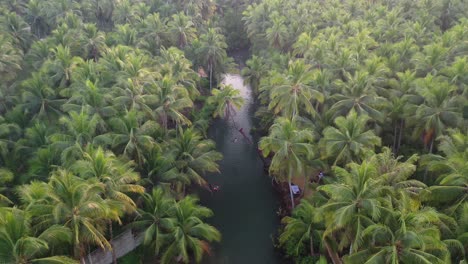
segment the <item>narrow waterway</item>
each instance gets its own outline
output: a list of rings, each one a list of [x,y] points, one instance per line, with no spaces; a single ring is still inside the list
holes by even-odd
[[[214,246],[211,256],[204,262],[211,264],[272,264],[279,263],[278,258],[274,251],[273,238],[276,234],[279,222],[276,212],[278,205],[278,201],[269,177],[263,172],[263,164],[257,153],[257,140],[251,137],[250,132],[252,127],[253,107],[253,100],[250,88],[243,85],[243,80],[241,76],[236,74],[226,74],[224,83],[229,84],[240,91],[245,100],[244,106],[238,110],[231,120],[216,120],[209,130],[210,137],[216,142],[218,151],[222,153],[224,157],[220,164],[220,174],[206,176],[209,182],[220,186],[220,191],[211,195],[207,192],[201,194],[202,202],[214,211],[214,217],[210,220],[211,224],[218,228],[222,234],[222,242]],[[248,139],[239,132],[241,127]]]

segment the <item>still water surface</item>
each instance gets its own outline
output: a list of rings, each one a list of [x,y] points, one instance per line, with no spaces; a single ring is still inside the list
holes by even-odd
[[[222,153],[224,157],[220,164],[220,174],[206,176],[209,182],[220,186],[220,191],[213,194],[206,192],[200,194],[203,204],[214,210],[214,217],[210,218],[210,223],[220,230],[222,234],[222,242],[214,246],[212,255],[204,262],[208,264],[274,264],[279,262],[273,246],[273,238],[276,234],[279,222],[276,212],[278,205],[278,199],[271,184],[271,179],[263,172],[263,164],[257,153],[257,140],[251,137],[250,133],[253,118],[253,101],[251,91],[248,86],[244,86],[242,76],[235,74],[226,74],[224,83],[229,84],[240,91],[245,101],[244,106],[238,110],[232,120],[216,120],[209,130],[210,138],[216,142],[217,150]],[[242,128],[249,141],[238,131]]]

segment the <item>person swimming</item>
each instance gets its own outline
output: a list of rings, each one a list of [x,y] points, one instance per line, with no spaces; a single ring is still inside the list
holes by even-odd
[[[211,192],[218,192],[220,189],[221,188],[217,185],[212,185],[210,182],[209,184],[209,188]]]

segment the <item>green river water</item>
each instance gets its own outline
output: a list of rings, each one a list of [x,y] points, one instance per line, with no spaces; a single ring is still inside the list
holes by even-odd
[[[200,194],[202,203],[214,211],[214,216],[209,222],[221,231],[223,237],[221,243],[213,245],[212,254],[203,262],[209,264],[272,264],[279,263],[279,257],[275,252],[273,244],[273,238],[276,234],[279,225],[279,221],[276,212],[279,202],[271,183],[269,176],[264,173],[262,161],[257,152],[257,139],[252,138],[250,134],[253,120],[253,101],[251,91],[248,86],[244,86],[242,76],[235,74],[226,74],[224,83],[229,84],[240,91],[245,100],[244,106],[238,110],[232,120],[215,120],[209,131],[210,138],[216,142],[217,150],[222,153],[224,157],[220,164],[220,173],[206,176],[209,182],[220,186],[220,191],[212,194],[206,191]],[[242,128],[249,141],[238,131]]]

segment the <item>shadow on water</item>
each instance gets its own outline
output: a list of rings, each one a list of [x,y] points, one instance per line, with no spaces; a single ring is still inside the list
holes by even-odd
[[[224,157],[220,164],[220,174],[207,175],[208,182],[221,186],[219,192],[211,194],[207,191],[203,191],[199,194],[203,203],[214,211],[214,215],[209,222],[222,232],[222,242],[214,246],[211,255],[203,262],[209,264],[272,264],[279,263],[279,257],[275,252],[273,241],[279,225],[278,217],[276,213],[279,203],[277,196],[271,184],[271,179],[263,172],[263,164],[256,150],[256,141],[252,145],[237,129],[242,128],[246,136],[250,137],[250,130],[252,126],[253,104],[252,96],[249,87],[244,86],[242,77],[238,75],[228,74],[225,78],[224,82],[240,90],[242,95],[245,99],[245,105],[237,112],[232,121],[216,120],[209,130],[209,135],[216,143],[218,151],[222,153]]]

